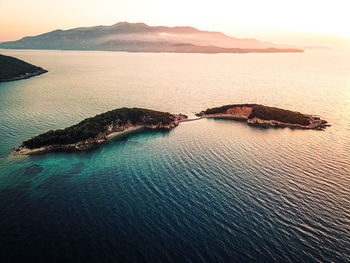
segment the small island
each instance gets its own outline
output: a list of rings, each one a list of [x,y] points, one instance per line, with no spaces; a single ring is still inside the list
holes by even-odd
[[[203,118],[212,118],[231,119],[239,121],[243,121],[250,125],[266,128],[272,127],[279,128],[288,127],[294,129],[303,129],[324,130],[328,125],[327,121],[323,120],[316,116],[304,114],[298,112],[256,104],[234,104],[215,108],[211,108],[196,114],[198,118],[190,119],[185,115],[181,114],[173,114],[153,110],[138,108],[121,108],[106,112],[84,120],[77,124],[64,129],[52,130],[36,136],[24,142],[16,150],[16,155],[28,155],[61,151],[67,152],[72,151],[81,151],[103,143],[113,137],[147,129],[152,130],[169,130],[179,125],[180,122],[199,120]]]
[[[25,155],[45,153],[55,151],[80,151],[102,143],[115,136],[146,129],[157,130],[169,130],[177,126],[182,120],[186,120],[187,116],[180,114],[171,114],[167,112],[163,112],[139,108],[125,108],[125,107],[103,113],[84,120],[77,124],[64,129],[52,130],[34,137],[28,140],[23,142],[21,146],[16,150],[16,154]]]
[[[13,57],[2,55],[0,53],[0,82],[19,80],[28,78],[42,74],[48,72],[48,71],[40,67],[35,66],[19,59]]]
[[[202,118],[224,118],[247,122],[248,125],[263,127],[267,128],[270,127],[282,128],[287,127],[295,129],[305,129],[324,130],[328,126],[327,121],[323,120],[316,116],[304,114],[298,112],[272,107],[256,104],[235,104],[231,105],[227,105],[220,107],[210,108],[195,115]]]

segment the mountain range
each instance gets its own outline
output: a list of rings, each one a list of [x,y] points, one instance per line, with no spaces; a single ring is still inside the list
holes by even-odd
[[[0,48],[9,49],[47,49],[70,50],[98,50],[115,51],[138,52],[164,52],[187,53],[244,53],[257,52],[261,53],[270,52],[303,52],[303,50],[292,46],[275,44],[254,39],[245,39],[232,37],[219,32],[202,31],[192,27],[179,27],[149,26],[143,23],[136,23],[120,22],[111,26],[82,27],[66,30],[57,30],[39,35],[25,37],[19,40],[0,43]]]

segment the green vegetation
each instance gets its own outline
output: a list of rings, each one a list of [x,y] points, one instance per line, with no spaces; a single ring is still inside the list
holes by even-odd
[[[32,74],[34,73],[45,72],[42,68],[35,66],[23,61],[13,57],[2,55],[0,53],[0,81],[5,81],[14,79],[19,78],[26,75],[26,73]]]
[[[305,115],[301,113],[288,110],[286,110],[274,107],[270,107],[261,105],[255,105],[252,110],[252,112],[248,118],[251,119],[255,117],[265,120],[274,120],[286,123],[305,125],[309,125],[311,123],[310,122],[309,118]]]
[[[113,123],[114,125],[123,126],[129,121],[133,124],[148,125],[154,125],[160,123],[166,125],[171,123],[174,118],[170,113],[138,108],[120,108],[86,119],[77,124],[67,128],[58,130],[52,130],[34,137],[27,141],[23,142],[23,146],[24,146],[30,149],[37,148],[49,145],[62,144],[70,144],[95,137],[99,134],[106,131],[107,127]]]
[[[252,107],[252,112],[247,119],[251,119],[255,117],[265,120],[274,120],[286,123],[305,125],[311,124],[309,118],[305,115],[301,113],[282,109],[274,107],[270,107],[262,105],[254,104],[235,104],[231,105],[226,105],[221,107],[217,107],[209,109],[203,112],[205,115],[212,114],[216,114],[225,113],[228,109],[236,107]],[[203,113],[200,113],[199,116]]]

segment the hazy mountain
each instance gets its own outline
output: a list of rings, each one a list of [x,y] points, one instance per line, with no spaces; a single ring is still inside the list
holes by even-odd
[[[118,51],[141,52],[177,52],[200,53],[236,53],[259,52],[302,52],[302,50],[294,49],[290,46],[282,45],[278,45],[268,42],[264,42],[254,39],[242,39],[231,37],[219,32],[215,32],[201,31],[192,27],[177,27],[149,26],[143,23],[133,23],[121,22],[111,26],[106,26],[84,27],[67,30],[57,30],[36,36],[25,37],[17,41],[13,41],[0,43],[0,48],[19,49],[53,49],[76,50],[105,50]]]

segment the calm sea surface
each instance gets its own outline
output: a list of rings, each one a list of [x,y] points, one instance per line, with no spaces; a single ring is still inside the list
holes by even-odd
[[[23,81],[0,83],[0,262],[110,262],[123,261],[142,262],[346,262],[350,262],[350,54],[334,51],[310,51],[303,54],[228,54],[216,55],[194,54],[157,54],[101,52],[2,50],[2,54],[14,56],[47,69],[49,73]],[[85,118],[122,106],[141,107],[190,115],[203,109],[233,103],[259,103],[319,115],[333,124],[325,131],[311,131],[253,128],[238,122],[218,120],[206,120],[184,123],[170,132],[144,132],[118,140],[113,140],[93,150],[77,153],[55,153],[37,156],[16,157],[11,154],[14,148],[30,137],[48,130],[62,128],[78,122]]]

